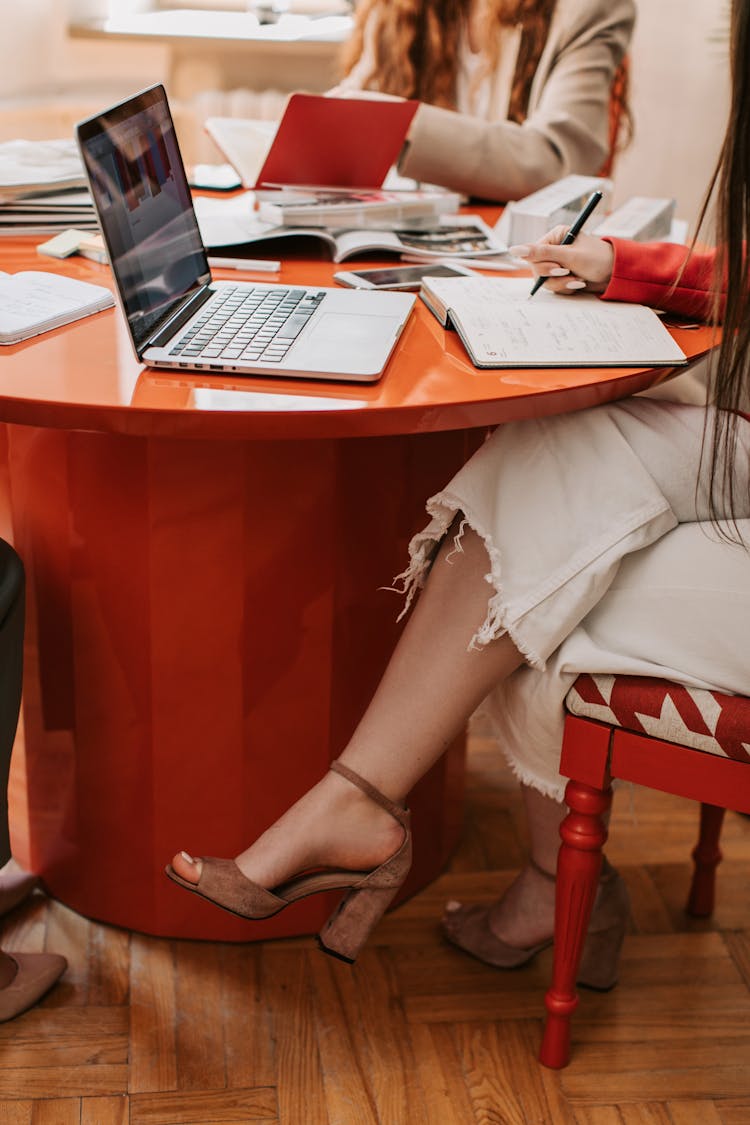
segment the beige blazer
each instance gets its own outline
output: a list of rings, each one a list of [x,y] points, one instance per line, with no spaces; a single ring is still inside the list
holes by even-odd
[[[500,201],[518,199],[569,173],[597,174],[608,156],[610,91],[614,74],[628,47],[635,19],[634,0],[558,0],[542,56],[531,88],[527,120],[520,126],[504,118],[488,120],[423,104],[417,110],[398,169],[405,176],[454,189],[473,196]],[[352,88],[354,73],[341,86]]]

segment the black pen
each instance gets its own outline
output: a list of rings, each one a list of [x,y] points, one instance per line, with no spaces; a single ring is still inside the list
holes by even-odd
[[[602,198],[602,192],[596,189],[591,195],[580,213],[574,221],[560,244],[564,246],[572,244],[575,240],[586,222]],[[529,297],[533,297],[548,278],[539,275],[536,279],[531,289]]]

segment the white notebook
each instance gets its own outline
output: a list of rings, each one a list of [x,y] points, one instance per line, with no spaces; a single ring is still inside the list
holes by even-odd
[[[14,274],[0,273],[0,345],[14,344],[112,306],[115,301],[107,288],[45,271],[27,271]]]
[[[592,295],[559,296],[542,288],[530,299],[531,278],[425,278],[422,282],[421,297],[442,324],[455,327],[474,365],[481,368],[620,366],[674,366],[686,364],[686,357],[652,309],[642,305],[604,301]]]

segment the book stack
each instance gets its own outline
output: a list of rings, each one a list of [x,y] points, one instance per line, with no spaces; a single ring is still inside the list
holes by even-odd
[[[16,140],[0,143],[0,236],[55,234],[71,227],[85,231],[97,231],[98,224],[79,153],[73,140],[30,141]]]
[[[441,216],[457,212],[461,204],[461,195],[438,188],[430,189],[398,191],[379,189],[363,190],[314,187],[307,189],[285,187],[275,192],[255,192],[258,199],[258,217],[273,224],[290,227],[321,227],[331,229],[368,229],[391,230],[399,226],[430,227],[439,222]]]

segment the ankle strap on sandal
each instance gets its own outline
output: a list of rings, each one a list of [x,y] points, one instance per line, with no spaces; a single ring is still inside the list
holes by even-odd
[[[337,773],[363,792],[370,799],[392,815],[402,825],[408,817],[408,811],[402,806],[392,801],[378,790],[369,782],[339,760],[335,760],[329,765],[332,771]]]
[[[528,865],[547,880],[551,882],[556,882],[556,872],[554,873],[548,871],[540,866],[533,857],[534,856],[529,855],[527,861]]]

